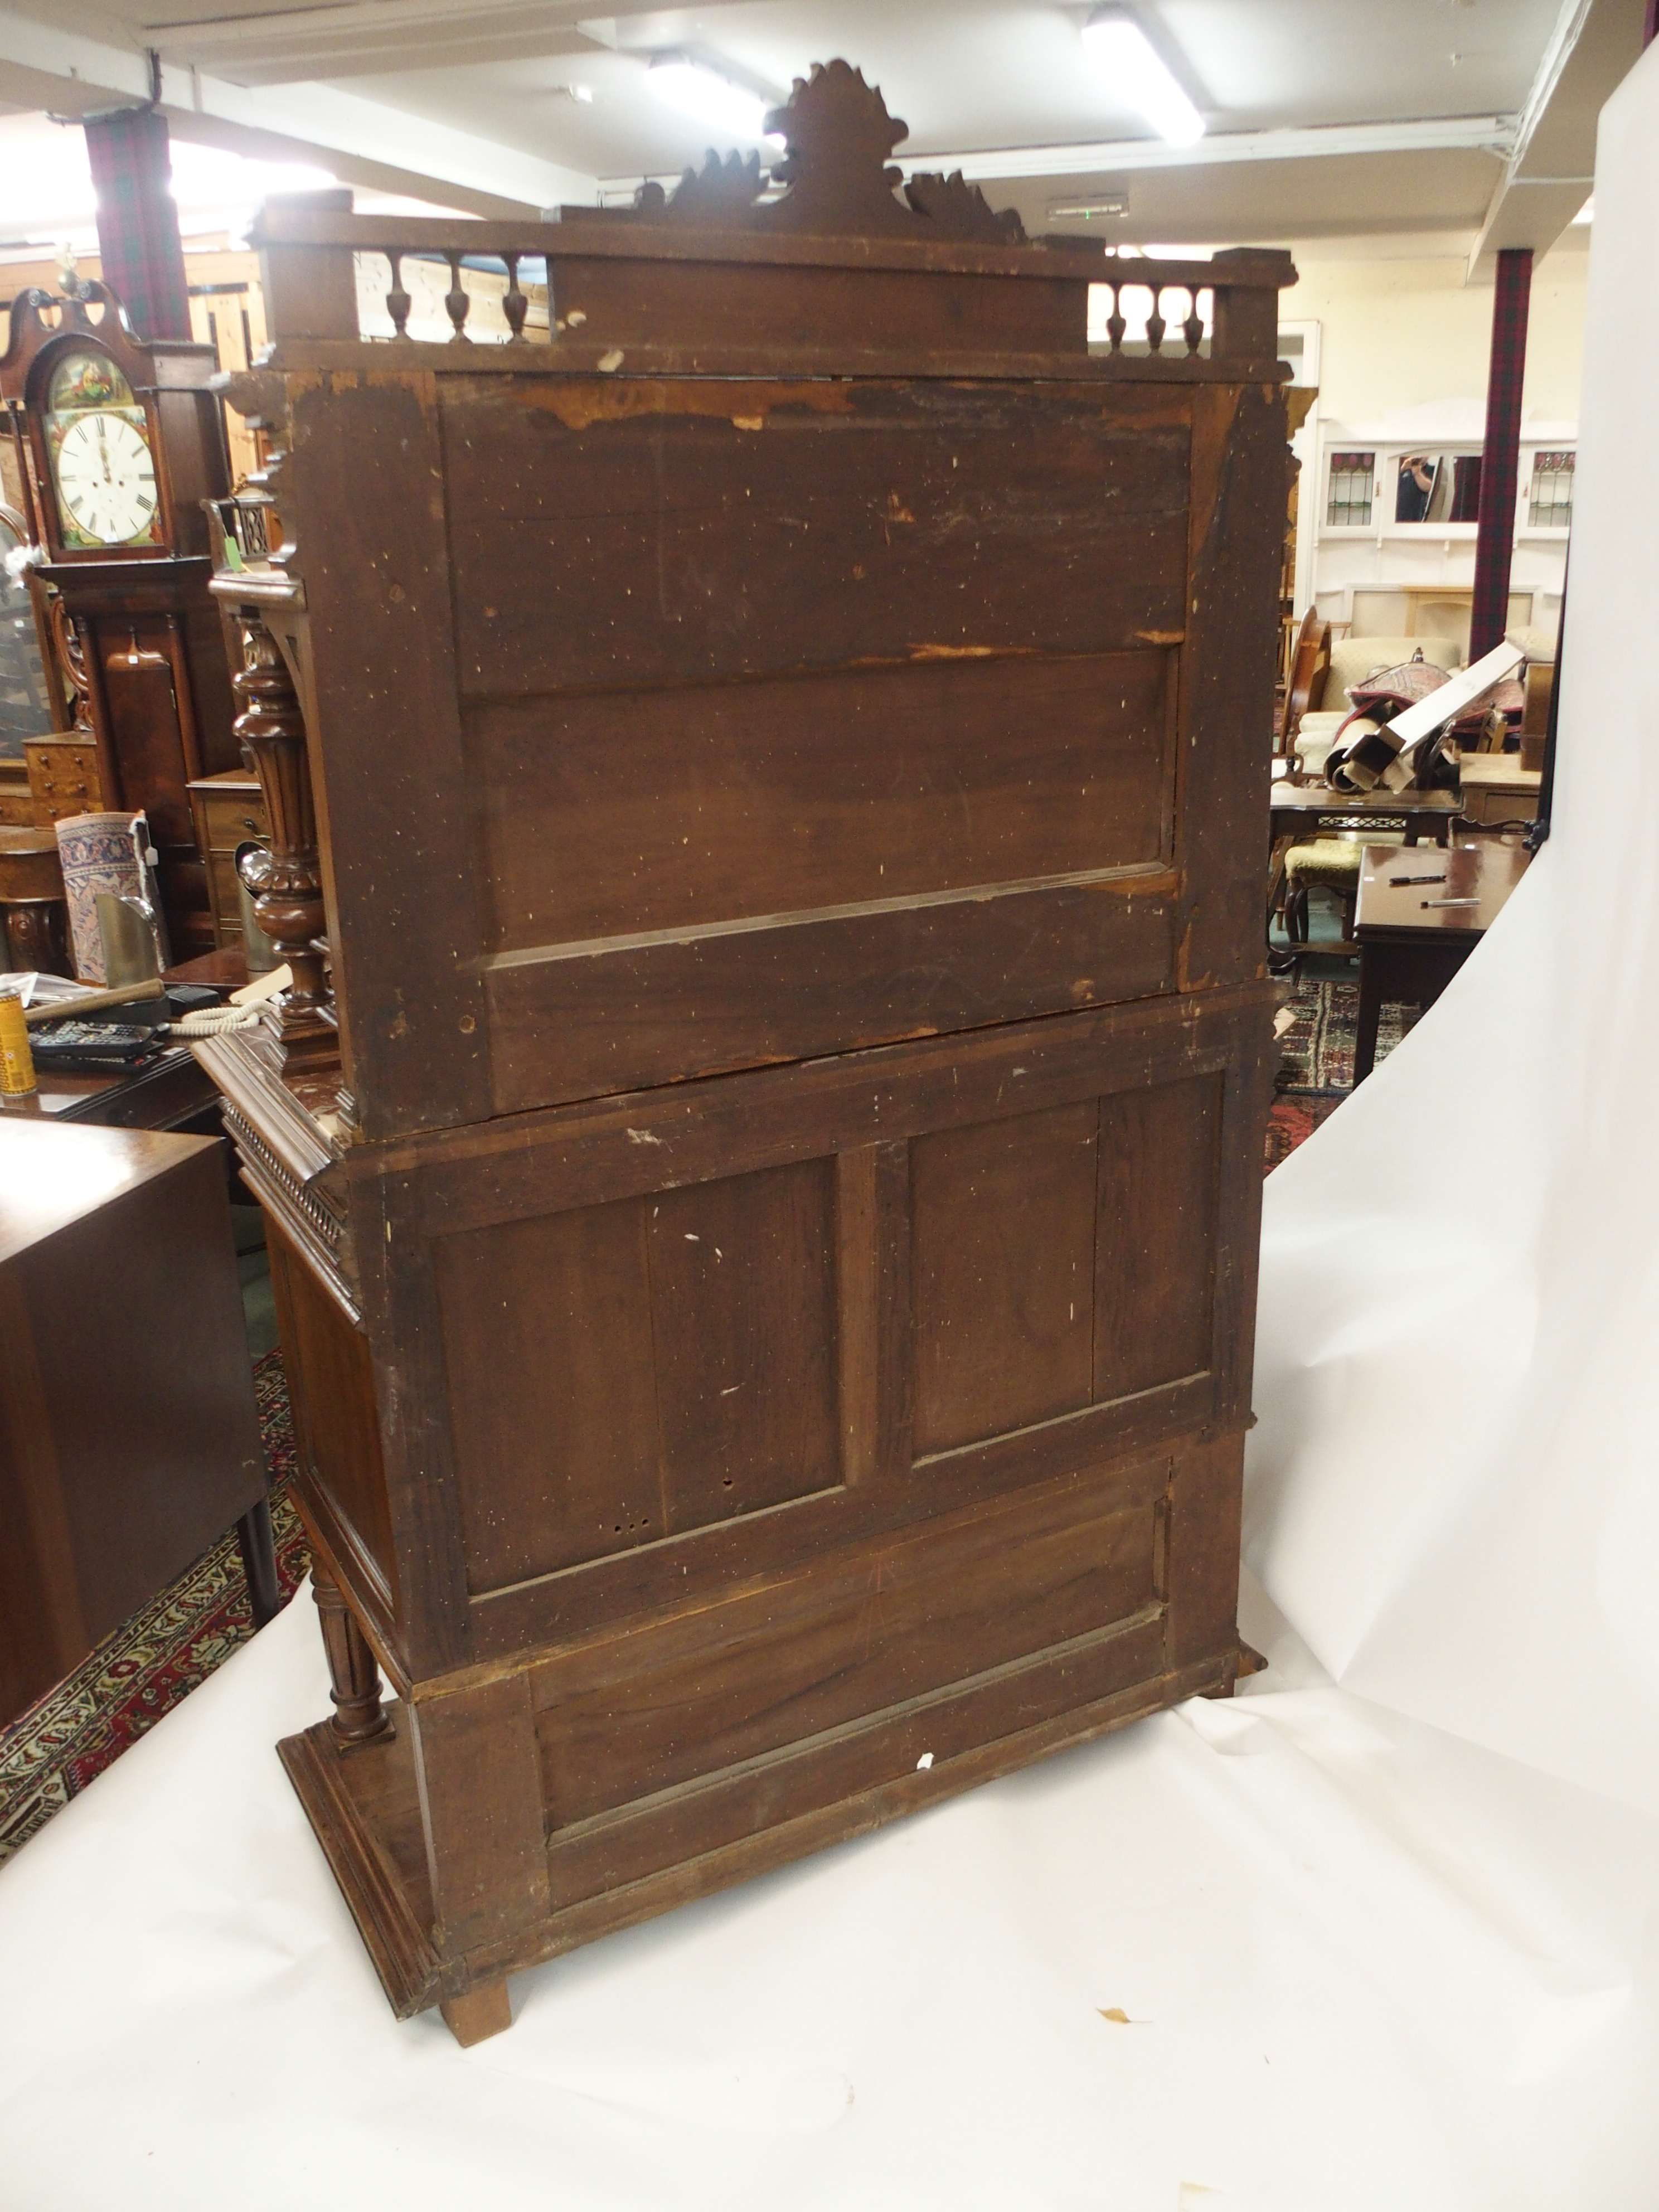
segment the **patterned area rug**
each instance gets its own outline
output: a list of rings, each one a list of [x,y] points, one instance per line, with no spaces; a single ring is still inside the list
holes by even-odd
[[[1346,979],[1319,979],[1299,981],[1288,1002],[1296,1018],[1279,1041],[1280,1063],[1267,1137],[1265,1170],[1269,1172],[1327,1120],[1352,1091],[1358,1016],[1358,984]],[[1379,1063],[1417,1021],[1416,1010],[1386,1005],[1381,1012],[1376,1059]]]
[[[11,1855],[85,1785],[192,1690],[253,1633],[248,1595],[235,1533],[233,1529],[165,1592],[106,1639],[74,1673],[0,1733],[0,1863]],[[304,1534],[286,1490],[295,1456],[289,1402],[280,1354],[273,1351],[255,1363],[255,1385],[263,1440],[273,1480],[272,1510],[279,1572],[284,1604],[310,1565]]]
[[[1330,1116],[1348,1094],[1340,1091],[1321,1095],[1306,1091],[1278,1095],[1270,1110],[1266,1141],[1265,1170],[1270,1173]]]
[[[1280,1088],[1322,1093],[1346,1092],[1352,1088],[1358,999],[1358,982],[1344,979],[1321,979],[1298,982],[1290,1002],[1296,1018],[1280,1042],[1281,1061]],[[1416,1010],[1393,1004],[1382,1008],[1376,1054],[1380,1063],[1418,1019]]]

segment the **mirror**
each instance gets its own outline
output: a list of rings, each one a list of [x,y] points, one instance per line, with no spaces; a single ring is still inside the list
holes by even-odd
[[[1474,453],[1404,453],[1398,458],[1395,513],[1395,523],[1474,523],[1478,519],[1482,456]]]
[[[15,579],[0,565],[0,763],[21,764],[24,761],[23,739],[51,732],[53,725],[32,599],[25,579]],[[0,506],[0,558],[28,543],[24,519],[9,507]]]

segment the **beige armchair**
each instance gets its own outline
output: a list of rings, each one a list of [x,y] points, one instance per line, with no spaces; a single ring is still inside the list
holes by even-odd
[[[1462,665],[1459,641],[1444,637],[1350,637],[1332,643],[1320,696],[1310,698],[1308,709],[1303,715],[1294,740],[1297,774],[1317,777],[1334,743],[1336,731],[1351,709],[1348,690],[1377,671],[1408,661],[1420,650],[1424,659],[1451,674]]]

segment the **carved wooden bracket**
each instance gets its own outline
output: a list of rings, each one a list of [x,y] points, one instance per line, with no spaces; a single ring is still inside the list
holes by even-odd
[[[827,235],[885,235],[1016,246],[1026,241],[1017,210],[993,211],[981,191],[957,173],[915,175],[897,198],[902,172],[889,164],[892,150],[907,136],[908,125],[889,114],[881,93],[846,62],[838,59],[814,66],[807,80],[796,80],[788,102],[766,117],[767,130],[784,137],[787,149],[772,170],[769,183],[786,188],[776,198],[760,198],[768,183],[757,155],[720,156],[711,151],[702,172],[688,169],[671,199],[654,182],[641,187],[632,214],[647,222]]]
[[[91,739],[94,735],[90,693],[91,684],[81,633],[70,617],[60,595],[54,588],[40,585],[40,589],[49,593],[46,601],[50,634],[58,668],[66,681],[64,688],[72,733]]]
[[[304,719],[290,672],[275,637],[257,612],[245,606],[240,614],[245,665],[233,682],[240,711],[233,728],[254,763],[264,797],[270,834],[270,851],[251,857],[243,872],[258,923],[293,974],[292,985],[268,1005],[269,1042],[282,1065],[298,1072],[318,1073],[339,1066],[339,1041],[317,940],[325,924]]]

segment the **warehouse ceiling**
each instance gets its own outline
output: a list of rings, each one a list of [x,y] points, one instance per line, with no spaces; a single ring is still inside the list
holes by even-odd
[[[158,94],[178,140],[321,167],[342,179],[485,215],[623,197],[644,176],[672,176],[720,136],[665,106],[647,78],[653,56],[687,54],[761,95],[781,97],[812,62],[840,53],[860,66],[910,127],[901,164],[963,169],[1033,232],[1085,229],[1114,243],[1351,242],[1465,256],[1476,274],[1504,244],[1547,249],[1570,225],[1589,190],[1595,112],[1639,52],[1644,0],[1141,0],[1140,25],[1204,118],[1205,137],[1187,148],[1158,140],[1091,59],[1080,34],[1089,9],[1040,0],[715,0],[693,9],[587,12],[594,0],[16,0],[0,8],[0,100],[16,109],[80,114]]]

